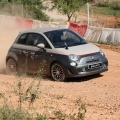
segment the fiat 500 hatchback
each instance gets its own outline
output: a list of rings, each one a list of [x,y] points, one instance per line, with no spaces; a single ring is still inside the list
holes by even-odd
[[[7,55],[6,59],[6,63],[7,69],[9,73],[24,72],[25,72],[25,70],[29,73],[38,73],[39,70],[42,70],[44,74],[51,75],[54,80],[57,81],[63,81],[71,77],[79,77],[91,75],[96,74],[107,71],[108,69],[108,61],[104,54],[100,48],[92,44],[87,42],[86,40],[76,33],[71,30],[62,28],[46,28],[42,29],[33,29],[25,31],[20,32],[16,39],[10,48]]]

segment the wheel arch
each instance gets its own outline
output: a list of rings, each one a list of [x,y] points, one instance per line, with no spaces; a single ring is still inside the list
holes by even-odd
[[[51,73],[51,68],[54,63],[58,63],[62,65],[63,67],[63,64],[59,61],[56,60],[54,61],[50,64],[50,71]]]
[[[15,60],[17,64],[18,59],[16,55],[13,53],[9,53],[7,57],[6,58],[6,64],[7,62],[10,58]]]

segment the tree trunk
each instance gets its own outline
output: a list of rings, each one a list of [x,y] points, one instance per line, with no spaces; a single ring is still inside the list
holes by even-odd
[[[71,13],[67,14],[68,20],[69,21],[70,21],[73,14],[73,12],[70,14]]]
[[[71,17],[68,16],[68,20],[66,21],[70,21]]]

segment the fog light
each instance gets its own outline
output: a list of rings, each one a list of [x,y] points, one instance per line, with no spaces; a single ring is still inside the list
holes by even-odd
[[[103,68],[106,68],[107,67],[105,63],[103,66]]]
[[[77,64],[73,62],[69,64],[72,66],[76,66]]]
[[[82,68],[82,72],[85,72],[87,70],[84,68]]]

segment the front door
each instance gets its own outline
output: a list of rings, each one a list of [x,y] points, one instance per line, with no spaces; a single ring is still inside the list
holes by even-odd
[[[27,41],[27,47],[26,47],[28,51],[27,61],[28,71],[29,72],[36,73],[36,72],[40,74],[46,73],[46,69],[48,68],[48,62],[50,55],[47,51],[47,49],[51,49],[50,45],[48,43],[44,37],[42,35],[34,33],[29,33]],[[43,43],[45,46],[45,48],[38,48],[37,45],[41,43]]]

